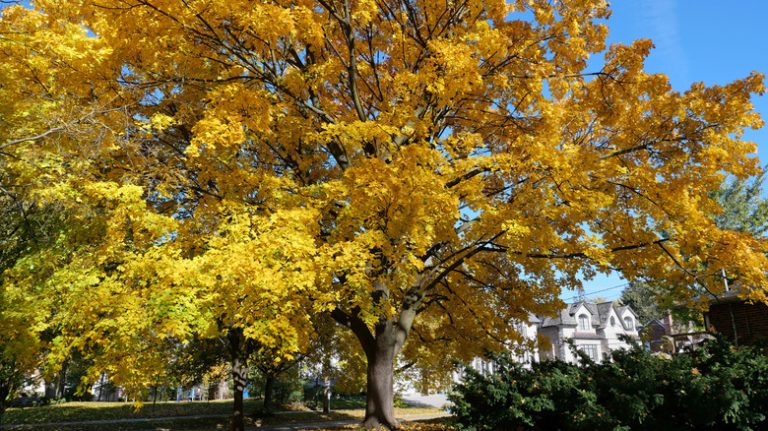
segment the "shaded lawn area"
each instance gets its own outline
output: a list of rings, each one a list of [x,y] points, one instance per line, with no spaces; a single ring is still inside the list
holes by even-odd
[[[127,423],[94,424],[90,425],[64,424],[52,426],[40,425],[20,425],[4,424],[1,430],[26,431],[38,430],[43,431],[101,431],[105,430],[114,431],[169,431],[194,430],[198,431],[209,430],[227,430],[229,425],[226,417],[218,418],[183,418],[171,420],[165,420],[159,419],[141,422]]]
[[[145,418],[228,414],[232,412],[233,400],[220,400],[222,401],[167,402],[147,403],[137,410],[131,402],[71,402],[47,406],[8,409],[3,417],[3,424],[10,424],[88,421],[96,420],[138,419]],[[261,408],[262,404],[260,400],[245,400],[245,413],[252,413]]]
[[[200,431],[227,430],[229,425],[226,419],[182,419],[171,421],[155,421],[151,423],[121,424],[116,426],[92,425],[88,426],[74,425],[47,427],[34,426],[26,428],[14,428],[14,430],[73,431],[100,431],[106,429],[110,431]],[[402,422],[401,431],[456,431],[452,425],[453,420],[449,418],[436,419],[410,422]],[[286,425],[292,425],[315,421],[311,421],[294,419],[287,421],[274,419],[263,421],[258,421],[249,420],[245,429],[257,430],[261,428],[270,429],[271,426]],[[323,428],[311,428],[317,431],[340,431],[361,430],[360,425],[352,424],[343,426]],[[352,420],[357,418],[336,414],[329,416],[325,416],[327,420]]]
[[[75,402],[49,406],[18,409],[9,409],[3,417],[3,429],[58,431],[91,431],[108,429],[112,431],[155,430],[205,430],[228,429],[228,417],[232,409],[232,400],[204,402],[159,402],[155,405],[146,404],[137,412],[131,403]],[[248,424],[255,427],[266,427],[280,425],[293,425],[314,422],[341,420],[361,420],[364,415],[363,409],[336,410],[327,415],[309,410],[282,412],[266,417],[259,417],[257,413],[262,407],[261,400],[246,400],[245,408]],[[442,414],[440,409],[408,407],[410,408],[396,408],[396,415],[403,418]],[[130,420],[142,420],[138,422],[128,422],[85,424],[72,423],[49,426],[42,426],[43,423],[90,421]],[[193,417],[209,415],[221,415],[217,417]],[[173,420],[161,418],[175,417]],[[159,419],[146,421],[153,418]]]
[[[61,404],[40,407],[12,408],[7,410],[2,419],[2,424],[27,424],[100,420],[136,419],[166,417],[220,415],[227,415],[232,413],[233,404],[232,400],[218,400],[214,401],[184,401],[180,402],[166,401],[154,403],[145,403],[138,411],[131,402],[69,402]],[[365,397],[350,397],[346,398],[332,399],[331,404],[332,410],[344,410],[361,409],[365,407]],[[262,411],[263,405],[260,399],[246,399],[245,404],[246,415],[255,415]],[[305,411],[312,413],[309,409]]]

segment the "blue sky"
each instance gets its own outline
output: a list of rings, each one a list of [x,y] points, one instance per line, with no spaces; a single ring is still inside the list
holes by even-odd
[[[754,70],[768,75],[768,0],[742,0],[727,2],[720,0],[617,0],[612,3],[613,14],[608,23],[610,29],[609,43],[628,43],[639,38],[651,38],[656,46],[648,59],[646,70],[668,74],[674,89],[681,91],[687,89],[692,83],[701,81],[708,85],[724,84],[746,76]],[[618,275],[602,276],[585,283],[585,293],[588,298],[599,296],[608,299],[615,299],[621,294],[623,281]],[[763,166],[768,162],[768,127],[760,130],[747,132],[745,139],[758,143],[758,155]],[[755,108],[768,121],[768,95],[753,98]],[[576,293],[572,291],[565,291],[560,297],[569,302]]]
[[[610,30],[609,41],[627,43],[635,39],[644,37],[652,39],[656,46],[647,63],[647,71],[666,73],[677,90],[687,89],[691,83],[702,81],[706,84],[724,84],[746,76],[753,71],[768,74],[768,2],[763,0],[741,0],[729,2],[710,0],[620,0],[612,3],[613,15],[608,22]],[[746,138],[758,143],[760,159],[765,163],[768,159],[768,129],[749,133]],[[754,98],[756,109],[768,118],[768,94]]]

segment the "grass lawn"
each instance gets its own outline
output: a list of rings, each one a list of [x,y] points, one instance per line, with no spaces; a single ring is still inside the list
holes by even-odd
[[[228,423],[226,419],[211,419],[182,419],[171,421],[164,421],[160,420],[149,423],[122,424],[116,425],[72,425],[49,427],[33,426],[13,429],[20,431],[36,430],[45,431],[101,431],[107,429],[111,431],[203,431],[228,430]],[[406,422],[402,423],[401,431],[454,431],[451,418]],[[262,422],[249,422],[246,429],[257,430],[261,427],[265,427],[301,423],[306,421],[281,421],[276,419]],[[361,430],[360,426],[354,424],[337,427],[331,427],[319,429],[315,428],[316,431],[342,431]],[[334,415],[327,419],[336,418],[344,418],[339,415]]]
[[[207,430],[226,429],[228,421],[227,416],[183,419],[190,416],[227,415],[231,413],[232,400],[204,402],[159,402],[155,405],[146,404],[136,412],[131,403],[81,402],[73,402],[50,406],[8,410],[3,419],[3,425],[28,424],[16,430],[69,431],[91,431],[107,429],[111,431],[150,430]],[[251,426],[289,425],[330,420],[361,420],[365,411],[352,402],[338,405],[351,405],[354,409],[334,410],[328,415],[309,410],[278,413],[274,415],[261,418],[252,416],[261,408],[261,400],[247,400],[245,411]],[[38,424],[45,423],[91,421],[98,420],[149,419],[150,418],[179,417],[172,420],[157,419],[149,421],[101,424],[42,426]],[[441,410],[430,408],[405,407],[396,409],[396,415],[402,418],[441,414]],[[430,425],[429,431],[438,430]],[[418,430],[423,428],[404,428]]]
[[[232,400],[223,400],[221,401],[170,402],[146,403],[141,409],[136,410],[131,402],[71,402],[48,406],[8,409],[3,418],[3,424],[61,422],[126,419],[224,414],[232,413]],[[246,400],[245,405],[246,412],[254,412],[261,407],[261,400]]]

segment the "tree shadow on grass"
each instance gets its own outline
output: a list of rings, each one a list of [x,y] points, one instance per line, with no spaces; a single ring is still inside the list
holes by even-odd
[[[146,403],[138,410],[133,403],[121,402],[73,402],[46,406],[8,409],[3,418],[3,423],[8,425],[53,423],[64,422],[101,421],[171,417],[218,415],[226,415],[231,413],[233,406],[232,400],[216,401],[170,402]],[[261,400],[246,400],[246,411],[254,411],[261,406]]]
[[[158,403],[153,411],[151,405],[145,405],[142,410],[134,412],[131,403],[72,403],[53,406],[21,409],[13,414],[14,422],[5,421],[1,430],[25,431],[29,430],[50,431],[188,431],[228,429],[232,405],[231,400],[227,402]],[[308,424],[336,423],[340,421],[356,422],[362,420],[362,411],[338,411],[327,414],[310,411],[296,411],[292,412],[278,412],[268,416],[251,415],[246,417],[247,427],[264,428]],[[258,411],[261,407],[260,400],[249,400],[245,411]],[[217,415],[214,417],[203,417],[208,415]]]

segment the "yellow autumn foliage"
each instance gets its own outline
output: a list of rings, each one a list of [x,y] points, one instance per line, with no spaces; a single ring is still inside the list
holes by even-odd
[[[221,335],[224,328],[240,328],[248,339],[288,351],[300,349],[312,335],[309,316],[324,312],[354,331],[371,365],[382,345],[437,373],[449,370],[449,355],[465,359],[519,338],[510,322],[559,309],[562,288],[579,289],[582,276],[615,269],[628,278],[666,279],[672,294],[685,301],[705,290],[720,292],[724,269],[754,301],[766,301],[765,241],[716,228],[710,217],[719,208],[709,195],[729,174],[741,178],[759,173],[755,144],[742,139],[743,130],[763,126],[749,99],[765,91],[763,75],[756,73],[724,86],[695,85],[684,91],[673,90],[666,76],[645,72],[643,62],[653,46],[650,40],[606,47],[608,5],[604,0],[556,1],[303,0],[260,2],[241,0],[38,0],[32,10],[17,6],[2,9],[0,48],[7,58],[0,67],[0,95],[9,102],[0,107],[1,166],[29,184],[24,192],[43,202],[61,202],[99,220],[100,234],[80,243],[45,283],[62,294],[63,311],[53,320],[65,344],[101,352],[101,364],[137,388],[143,380],[138,371],[161,363],[141,354],[163,339]],[[603,55],[603,67],[587,71],[588,58]]]

